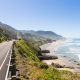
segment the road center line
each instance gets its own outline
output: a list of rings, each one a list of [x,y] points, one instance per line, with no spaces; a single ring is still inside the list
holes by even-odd
[[[9,53],[11,48],[10,48],[7,53],[0,67],[0,71],[2,69],[3,65],[6,60],[7,57]]]

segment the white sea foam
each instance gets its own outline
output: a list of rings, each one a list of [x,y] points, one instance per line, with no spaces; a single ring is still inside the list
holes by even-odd
[[[58,52],[58,53],[68,57],[75,60],[80,60],[80,41],[78,39],[78,41],[70,39],[71,40],[67,40],[62,46],[58,46],[60,47],[55,50]]]
[[[80,54],[76,54],[78,57],[80,61]]]
[[[80,54],[80,47],[70,47],[69,50],[71,53]]]

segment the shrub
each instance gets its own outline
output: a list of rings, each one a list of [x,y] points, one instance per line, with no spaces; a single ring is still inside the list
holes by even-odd
[[[39,67],[43,69],[48,69],[48,65],[45,63],[41,63],[40,62]]]

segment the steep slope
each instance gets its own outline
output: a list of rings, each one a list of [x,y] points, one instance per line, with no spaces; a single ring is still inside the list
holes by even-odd
[[[49,68],[47,64],[46,66],[46,64],[41,62],[38,58],[37,55],[37,51],[34,51],[30,46],[30,45],[25,44],[28,43],[23,40],[18,40],[16,43],[15,47],[16,57],[16,65],[18,72],[17,71],[18,80],[20,78],[22,80],[49,80],[50,78],[56,80],[60,80],[61,76],[60,77],[59,71],[58,71],[55,69],[51,67]],[[53,69],[55,72],[56,73],[52,73]],[[51,77],[52,76],[54,77]]]
[[[16,39],[17,37],[17,30],[16,30],[10,26],[6,24],[4,24],[0,22],[0,27],[4,32],[7,36],[8,34],[8,39]]]
[[[4,32],[0,27],[0,42],[5,41],[8,39],[8,35],[4,33]]]
[[[44,63],[42,63],[39,59],[37,55],[37,49],[36,51],[31,48],[30,46],[35,46],[33,45],[28,45],[28,42],[26,42],[22,39],[20,40],[18,40],[15,45],[15,49],[14,47],[16,55],[16,61],[17,75],[17,80],[80,80],[80,75],[76,73],[72,73],[68,71],[63,71],[65,70],[61,71],[58,70],[52,66],[49,66]]]

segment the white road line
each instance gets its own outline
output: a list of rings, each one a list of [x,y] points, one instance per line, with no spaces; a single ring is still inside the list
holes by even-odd
[[[8,80],[8,77],[7,79],[8,75],[9,67],[11,59],[12,52],[12,48],[11,50],[11,54],[10,54],[8,66],[5,78],[5,80]]]
[[[2,69],[4,62],[5,62],[9,52],[10,52],[10,49],[9,49],[4,60],[3,61],[0,67],[0,71]]]

